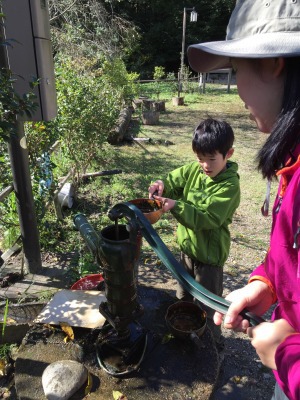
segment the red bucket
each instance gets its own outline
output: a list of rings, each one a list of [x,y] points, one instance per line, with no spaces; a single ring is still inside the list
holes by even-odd
[[[71,286],[71,290],[99,290],[98,287],[99,284],[104,281],[102,274],[93,274],[85,276],[76,282]]]

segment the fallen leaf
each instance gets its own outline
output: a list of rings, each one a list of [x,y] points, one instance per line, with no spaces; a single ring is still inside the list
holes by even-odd
[[[7,325],[10,324],[15,324],[18,322],[14,319],[9,317],[7,317],[6,321],[5,321]]]
[[[0,376],[5,376],[6,374],[7,361],[6,358],[1,358],[0,361]]]
[[[43,328],[46,329],[53,330],[51,331],[55,332],[55,327],[49,324],[43,324]]]
[[[239,376],[235,376],[234,375],[233,380],[236,384],[240,383],[241,379],[241,377]]]
[[[127,400],[127,397],[120,392],[118,391],[113,391],[113,396],[114,400]]]
[[[166,333],[168,334],[165,334],[162,340],[162,344],[164,344],[168,342],[175,337],[174,336],[174,335],[170,333]]]
[[[67,336],[64,338],[64,342],[68,342],[70,340],[74,340],[74,333],[72,328],[68,323],[64,322],[60,322],[61,329],[65,332]]]

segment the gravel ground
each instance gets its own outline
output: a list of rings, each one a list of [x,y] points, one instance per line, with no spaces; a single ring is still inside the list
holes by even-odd
[[[229,330],[221,329],[225,340],[225,348],[221,355],[222,360],[219,377],[216,387],[215,393],[212,395],[211,400],[271,400],[275,382],[272,372],[263,366],[258,357],[247,336],[241,333],[235,333]],[[160,261],[154,253],[148,250],[142,254],[141,263],[139,267],[139,284],[152,286],[158,289],[162,289],[168,292],[171,296],[175,296],[176,281],[168,270]],[[225,266],[224,281],[224,296],[231,291],[240,287],[246,283],[248,278],[249,272],[242,268],[238,275],[233,278],[231,269]],[[2,395],[12,400],[17,400],[12,377],[9,379],[2,379],[0,383]]]
[[[217,385],[216,391],[212,400],[270,400],[274,391],[275,380],[271,370],[263,366],[254,348],[252,347],[248,336],[242,333],[236,333],[222,328],[222,332],[225,339],[225,347],[223,355],[224,359],[221,367],[219,381]],[[235,280],[229,275],[225,273],[224,286],[224,295],[240,286],[235,284]],[[241,274],[243,279],[246,283],[249,274]]]
[[[222,328],[222,333],[225,339],[225,348],[221,355],[222,361],[219,378],[216,388],[211,400],[270,400],[273,393],[275,382],[272,371],[263,366],[253,347],[251,345],[249,338],[244,333],[236,333]],[[176,281],[164,265],[160,264],[155,255],[146,258],[145,262],[141,264],[139,274],[139,283],[151,285],[168,291],[170,295],[175,296],[175,291]],[[225,266],[224,281],[224,296],[231,291],[240,287],[247,282],[248,272],[243,271],[235,278],[228,274]]]

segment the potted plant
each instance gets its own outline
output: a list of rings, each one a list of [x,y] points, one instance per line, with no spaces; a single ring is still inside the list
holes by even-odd
[[[165,70],[164,67],[155,66],[153,77],[154,81],[153,86],[156,97],[157,100],[154,103],[154,107],[155,111],[165,111],[165,102],[164,100],[160,100],[161,86],[162,82],[160,81],[164,78],[165,74]]]

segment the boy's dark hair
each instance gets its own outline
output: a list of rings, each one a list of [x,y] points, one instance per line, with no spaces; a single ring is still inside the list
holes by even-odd
[[[194,132],[192,143],[192,148],[194,152],[198,154],[200,153],[204,155],[209,154],[213,154],[217,151],[222,154],[224,158],[229,150],[232,148],[234,140],[234,135],[233,131],[231,127],[227,122],[210,118],[209,118],[202,121],[197,127]]]

